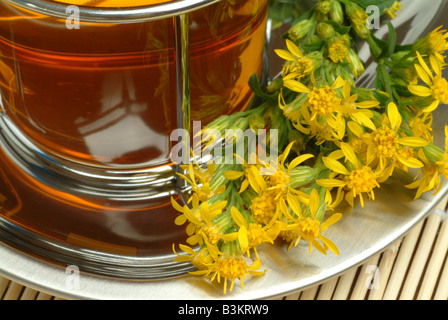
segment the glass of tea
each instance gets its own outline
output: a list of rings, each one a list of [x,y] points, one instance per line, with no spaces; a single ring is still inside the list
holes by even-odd
[[[1,197],[0,225],[7,226],[14,236],[2,240],[21,249],[63,264],[76,263],[86,270],[113,275],[117,270],[131,277],[140,271],[122,269],[130,264],[155,268],[157,276],[173,273],[173,268],[163,271],[172,252],[171,244],[184,237],[184,231],[174,224],[175,213],[170,206],[170,197],[182,197],[176,189],[176,167],[169,158],[174,142],[169,140],[172,131],[179,128],[189,128],[190,121],[201,121],[203,126],[218,116],[245,109],[253,96],[248,84],[249,77],[255,73],[261,75],[263,67],[263,53],[268,0],[2,0],[0,4],[0,190]],[[151,272],[144,271],[144,277],[151,277]]]

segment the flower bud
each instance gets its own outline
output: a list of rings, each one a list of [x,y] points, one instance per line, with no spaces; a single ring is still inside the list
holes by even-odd
[[[314,25],[314,20],[306,19],[304,19],[292,26],[288,33],[288,34],[290,38],[293,42],[299,40],[308,34],[313,27]]]
[[[260,114],[256,113],[249,117],[249,127],[257,133],[258,131],[258,129],[264,129],[266,126],[266,124],[263,118]]]
[[[327,23],[322,23],[324,22],[317,24],[316,30],[319,36],[324,39],[328,39],[334,36],[335,32],[334,27],[331,25]]]
[[[428,161],[434,164],[444,159],[444,152],[441,148],[436,145],[432,143],[428,145],[423,147],[423,151]]]
[[[331,20],[337,22],[335,23],[342,24],[344,21],[344,13],[341,5],[339,1],[335,0],[332,0],[330,4],[330,12],[329,12]]]
[[[319,169],[303,165],[301,165],[292,169],[290,173],[290,180],[291,178],[289,185],[290,187],[295,189],[313,182],[319,170]]]
[[[319,11],[321,13],[325,15],[329,13],[331,9],[331,2],[327,0],[324,0],[319,3],[317,8]]]
[[[362,74],[363,74],[365,70],[364,65],[357,54],[355,53],[353,49],[349,48],[348,51],[348,55],[347,57],[349,61],[349,65],[348,66],[350,71],[355,78],[356,79]]]
[[[352,2],[348,2],[346,5],[346,12],[352,22],[352,25],[355,31],[361,39],[366,39],[370,33],[370,31],[367,25],[368,14],[359,6],[356,3]]]

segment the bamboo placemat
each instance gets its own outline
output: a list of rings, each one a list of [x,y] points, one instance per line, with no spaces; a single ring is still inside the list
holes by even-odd
[[[351,269],[346,272],[323,283],[294,294],[278,298],[285,300],[424,300],[448,300],[448,215],[447,208],[448,196],[446,196],[433,211],[402,238],[391,245],[384,251],[372,257],[362,265]],[[0,294],[1,300],[62,300],[61,298],[29,288],[0,276]]]

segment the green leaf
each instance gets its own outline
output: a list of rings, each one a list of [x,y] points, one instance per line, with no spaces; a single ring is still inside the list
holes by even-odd
[[[328,24],[332,26],[336,32],[342,35],[349,33],[351,29],[351,26],[344,26],[334,21],[328,20],[324,21],[321,22],[324,23]]]
[[[390,21],[386,21],[387,26],[389,30],[389,34],[387,44],[387,46],[383,48],[383,56],[388,57],[389,57],[395,52],[395,48],[397,43],[397,35],[396,31],[394,27]]]
[[[391,7],[394,4],[395,0],[351,0],[360,6],[361,8],[365,10],[368,7],[372,5],[373,5],[378,7],[381,13],[383,13],[384,10]]]
[[[407,86],[396,84],[394,84],[393,87],[399,96],[404,97],[408,97],[408,98],[413,96],[409,91],[407,87]]]
[[[388,97],[382,93],[377,91],[378,90],[373,90],[372,93],[374,96],[376,100],[380,102],[380,105],[387,105],[388,101],[390,100],[389,97]]]
[[[301,49],[306,52],[311,52],[318,51],[321,49],[324,42],[323,40],[319,40],[314,42],[305,44],[301,44]]]

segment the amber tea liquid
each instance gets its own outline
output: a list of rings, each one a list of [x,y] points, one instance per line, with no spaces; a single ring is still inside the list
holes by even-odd
[[[174,18],[127,24],[106,24],[80,22],[79,29],[67,29],[66,21],[32,12],[1,1],[0,6],[0,82],[1,108],[8,119],[32,142],[48,154],[71,161],[101,168],[144,167],[154,168],[170,164],[170,133],[177,128],[175,41]],[[175,213],[172,209],[169,195],[148,201],[121,202],[113,199],[74,195],[48,186],[45,182],[26,174],[0,149],[0,189],[2,209],[0,215],[12,223],[46,236],[85,248],[133,256],[143,256],[170,253],[172,243],[185,236],[184,230],[174,225]],[[203,125],[221,115],[244,109],[253,97],[247,81],[256,72],[261,73],[267,10],[267,0],[224,0],[216,4],[190,13],[190,57],[191,121],[202,121]],[[59,2],[102,7],[113,6],[144,5],[152,0],[67,0]]]
[[[100,165],[161,165],[169,162],[169,153],[172,146],[169,140],[170,133],[177,128],[176,85],[173,18],[144,23],[110,24],[80,23],[79,29],[67,30],[66,21],[21,10],[2,1],[0,5],[0,86],[3,108],[10,119],[33,141],[48,152],[73,160]],[[191,107],[191,120],[201,120],[204,124],[220,115],[243,109],[252,96],[247,82],[251,74],[261,71],[266,4],[263,0],[231,1],[224,0],[216,5],[191,13],[190,41]],[[67,1],[62,2],[83,3],[99,6],[132,5],[147,4],[149,0],[131,1],[120,0],[98,1]]]

